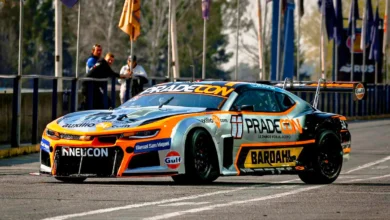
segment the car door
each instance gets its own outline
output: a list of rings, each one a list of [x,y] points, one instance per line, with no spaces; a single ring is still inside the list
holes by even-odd
[[[302,149],[295,148],[295,138],[293,132],[298,129],[290,120],[287,115],[295,105],[281,106],[277,99],[275,91],[262,89],[252,89],[241,93],[234,102],[233,107],[240,113],[236,116],[237,125],[240,121],[242,124],[242,135],[235,136],[234,143],[234,147],[237,152],[236,159],[236,168],[243,172],[252,172],[261,171],[278,168],[283,168],[295,166],[295,162]]]

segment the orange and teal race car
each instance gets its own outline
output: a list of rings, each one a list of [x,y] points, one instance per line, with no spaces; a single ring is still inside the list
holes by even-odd
[[[341,170],[344,156],[351,151],[351,138],[345,116],[321,111],[315,108],[320,90],[353,93],[357,100],[364,98],[364,86],[360,83],[286,83],[279,82],[257,83],[235,82],[205,82],[172,82],[157,85],[147,89],[113,110],[93,110],[70,113],[48,124],[42,136],[40,155],[40,173],[52,175],[57,179],[68,182],[83,182],[86,178],[97,177],[169,176],[177,183],[206,183],[214,181],[220,176],[296,174],[306,183],[328,184],[336,180]],[[317,91],[313,106],[289,91]]]

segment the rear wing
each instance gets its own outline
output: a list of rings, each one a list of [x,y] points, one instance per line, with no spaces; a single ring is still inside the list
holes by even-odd
[[[317,108],[318,100],[320,92],[345,93],[350,93],[354,94],[354,100],[357,101],[365,99],[365,83],[359,82],[347,82],[341,81],[343,82],[328,81],[321,79],[317,82],[313,81],[297,82],[289,81],[287,77],[284,81],[259,81],[256,83],[268,84],[277,87],[282,88],[288,91],[295,92],[316,92],[313,104],[313,107]]]

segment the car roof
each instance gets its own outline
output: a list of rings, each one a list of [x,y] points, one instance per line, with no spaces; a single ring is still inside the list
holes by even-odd
[[[176,82],[168,82],[156,85],[155,86],[165,85],[167,86],[171,85],[190,84],[207,85],[218,86],[222,86],[220,87],[226,86],[234,88],[235,91],[238,92],[241,90],[250,89],[256,89],[254,88],[262,89],[271,90],[279,92],[285,92],[285,90],[274,86],[263,83],[248,82],[234,81],[197,81],[193,82],[187,81],[180,81]]]

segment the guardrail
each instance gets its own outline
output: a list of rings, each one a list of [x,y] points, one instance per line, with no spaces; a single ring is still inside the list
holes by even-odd
[[[84,77],[80,78],[70,77],[59,77],[39,75],[25,75],[21,76],[13,75],[10,76],[0,75],[0,79],[7,80],[13,80],[12,111],[11,146],[17,148],[20,144],[20,114],[21,108],[20,104],[21,96],[19,87],[22,79],[33,79],[32,116],[31,143],[34,144],[38,143],[38,109],[39,89],[38,85],[41,80],[51,80],[53,85],[51,91],[52,95],[51,120],[57,119],[58,91],[58,84],[59,80],[64,81],[70,81],[70,100],[68,100],[70,104],[70,112],[77,112],[78,104],[78,100],[79,86],[80,82],[88,81],[87,92],[86,109],[92,109],[93,103],[93,81],[98,81],[105,82],[103,89],[104,105],[105,108],[115,108],[117,78],[101,79],[90,78]],[[332,112],[344,115],[348,117],[361,116],[368,116],[386,114],[390,114],[390,85],[384,84],[367,84],[366,89],[366,100],[355,102],[352,94],[330,93],[321,93],[318,108],[326,112]],[[293,92],[308,102],[312,102],[314,98],[314,92]],[[159,83],[166,82],[168,79],[164,77],[149,77],[149,87]],[[130,97],[131,87],[136,79],[127,79],[125,98],[127,101]],[[174,80],[177,81],[194,81],[193,77],[185,77]],[[111,100],[113,100],[109,107],[108,99],[109,84],[110,86]],[[214,80],[222,80],[220,79],[207,79],[207,81]]]

